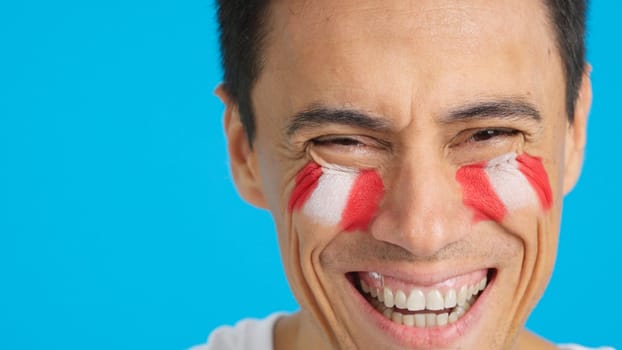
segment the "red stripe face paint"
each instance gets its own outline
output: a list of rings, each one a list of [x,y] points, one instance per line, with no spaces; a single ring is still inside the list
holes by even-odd
[[[517,161],[519,165],[519,169],[525,176],[538,196],[542,208],[546,210],[551,208],[553,203],[552,192],[546,171],[542,163],[541,158],[537,157],[534,157],[524,154],[517,157]]]
[[[314,162],[309,162],[297,175],[295,181],[296,185],[291,195],[288,205],[288,209],[291,211],[301,208],[316,188],[318,184],[319,179],[322,174],[321,166]]]
[[[544,210],[549,209],[553,203],[551,189],[547,174],[540,158],[524,154],[518,156],[514,153],[509,153],[485,162],[467,165],[462,167],[457,171],[456,178],[463,188],[463,203],[474,211],[474,221],[490,220],[500,222],[512,210],[530,206],[539,206]]]
[[[360,173],[357,177],[350,192],[348,200],[341,219],[341,227],[347,231],[366,230],[377,212],[379,205],[384,193],[384,186],[378,172],[367,170]]]
[[[474,221],[494,220],[493,221],[501,222],[507,211],[505,205],[497,195],[489,180],[485,170],[487,163],[479,163],[471,165],[465,166],[459,169],[456,176],[457,181],[463,186],[463,201],[466,206],[474,210]]]
[[[337,225],[344,231],[366,230],[375,216],[384,193],[384,186],[379,174],[373,170],[358,171],[350,169],[335,169],[321,166],[314,162],[310,162],[296,176],[295,185],[288,204],[289,211],[300,211],[304,214],[325,225]]]

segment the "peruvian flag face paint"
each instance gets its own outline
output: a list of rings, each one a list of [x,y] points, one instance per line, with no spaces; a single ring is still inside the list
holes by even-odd
[[[323,167],[314,162],[309,162],[296,176],[294,189],[291,195],[288,208],[291,212],[299,210],[304,214],[326,225],[338,225],[344,231],[366,230],[377,211],[384,192],[384,186],[379,174],[372,170],[357,171],[349,169],[335,169]]]
[[[466,205],[475,211],[475,221],[490,220],[501,222],[509,211],[530,206],[540,206],[544,211],[552,207],[552,193],[547,174],[540,158],[534,157],[524,154],[518,156],[514,153],[509,153],[485,162],[473,164],[461,167],[456,174],[456,178],[463,188],[463,200]]]

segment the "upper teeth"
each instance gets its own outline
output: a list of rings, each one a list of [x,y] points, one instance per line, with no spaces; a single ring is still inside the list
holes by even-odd
[[[414,311],[429,310],[436,311],[454,307],[467,305],[467,301],[484,289],[487,283],[487,279],[485,276],[482,280],[472,285],[465,285],[457,289],[450,288],[443,293],[438,289],[433,289],[425,290],[418,288],[414,288],[407,292],[399,289],[392,289],[388,286],[378,287],[370,287],[365,281],[361,280],[361,288],[365,293],[369,293],[372,297],[376,298],[388,308],[396,307],[400,309]]]

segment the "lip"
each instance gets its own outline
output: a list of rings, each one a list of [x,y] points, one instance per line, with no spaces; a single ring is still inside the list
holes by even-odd
[[[471,307],[468,312],[454,323],[439,327],[421,328],[402,325],[393,322],[377,311],[357,289],[349,277],[346,277],[346,282],[350,287],[350,292],[354,294],[354,302],[356,307],[359,308],[363,320],[378,329],[399,346],[418,349],[419,348],[437,348],[450,347],[456,343],[459,339],[473,329],[481,318],[483,313],[484,306],[496,280],[496,272],[490,273],[496,269],[488,269],[488,273],[490,277],[486,288],[481,292],[476,301]],[[435,284],[430,281],[442,283],[443,279],[428,276],[429,284]]]

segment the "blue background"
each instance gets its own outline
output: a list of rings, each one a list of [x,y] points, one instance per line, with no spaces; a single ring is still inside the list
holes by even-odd
[[[180,349],[203,341],[213,327],[249,316],[261,317],[277,309],[296,310],[283,274],[270,215],[246,205],[237,197],[228,172],[221,118],[223,107],[211,92],[221,79],[213,5],[209,0],[165,1],[49,1],[26,0],[0,2],[0,349]],[[622,73],[620,66],[620,2],[594,1],[590,17],[589,58],[593,65],[594,101],[584,175],[573,194],[567,196],[557,269],[546,294],[527,325],[554,341],[574,341],[591,345],[608,344],[622,347],[618,306],[620,287],[620,233],[619,138],[622,122],[618,111]]]

